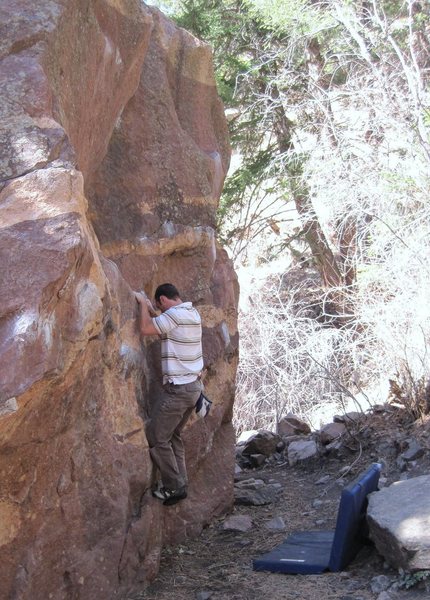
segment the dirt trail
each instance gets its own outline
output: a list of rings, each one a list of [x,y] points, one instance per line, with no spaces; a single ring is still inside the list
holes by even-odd
[[[395,458],[398,442],[412,433],[428,444],[429,432],[427,424],[417,427],[399,422],[392,429],[379,430],[378,419],[374,419],[363,440],[359,440],[360,452],[341,459],[326,458],[305,467],[291,467],[286,463],[277,466],[263,467],[240,473],[240,479],[261,478],[267,483],[282,483],[282,492],[276,501],[266,506],[235,506],[233,514],[248,515],[252,518],[253,528],[245,533],[222,530],[223,518],[204,530],[199,538],[174,548],[167,548],[163,551],[160,571],[157,580],[129,600],[258,600],[262,598],[277,600],[408,600],[430,598],[430,591],[422,584],[411,589],[383,589],[388,582],[399,581],[399,574],[385,564],[384,560],[371,545],[364,547],[344,572],[302,576],[254,572],[251,567],[253,558],[277,545],[292,531],[297,530],[334,528],[341,490],[371,463],[383,459],[388,484],[400,478]],[[430,472],[429,454],[428,450],[424,457],[411,467],[408,478]],[[282,517],[285,523],[285,531],[269,531],[266,524],[274,517]],[[347,464],[353,467],[342,479],[339,474]],[[315,484],[322,476],[329,476],[324,484]]]

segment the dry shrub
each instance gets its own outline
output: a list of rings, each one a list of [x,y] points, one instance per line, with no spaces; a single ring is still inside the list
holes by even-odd
[[[266,290],[262,281],[253,294],[253,310],[243,310],[240,315],[241,355],[239,367],[235,423],[238,430],[256,427],[274,427],[279,417],[291,410],[309,419],[316,407],[329,403],[337,407],[361,395],[378,404],[387,401],[389,380],[396,381],[399,389],[398,395],[412,418],[418,418],[428,407],[430,368],[428,350],[430,334],[430,207],[428,199],[430,155],[429,66],[421,60],[426,47],[416,44],[424,16],[413,21],[415,2],[405,3],[410,19],[400,19],[383,13],[388,4],[371,2],[366,9],[369,19],[364,20],[353,2],[336,2],[327,4],[342,27],[344,44],[343,66],[348,75],[342,85],[332,85],[323,91],[317,86],[307,88],[291,112],[290,86],[285,85],[278,98],[286,111],[296,118],[294,147],[303,149],[301,160],[302,176],[308,199],[348,285],[342,288],[322,290],[307,303],[324,307],[325,320],[311,315],[313,310],[296,311],[297,297],[306,298],[307,291],[300,282],[285,295],[282,281],[270,283]],[[343,305],[347,314],[330,319],[330,301],[334,297],[336,310]],[[280,173],[286,175],[281,162],[290,158],[288,154],[278,158]],[[369,41],[374,41],[377,60],[370,54]],[[290,64],[285,62],[287,82]],[[304,222],[313,215],[301,215]]]
[[[344,384],[353,378],[354,369],[361,361],[362,350],[356,340],[356,334],[352,328],[339,329],[305,315],[310,313],[303,299],[302,288],[286,292],[283,277],[272,277],[263,287],[254,289],[248,308],[240,311],[241,351],[238,372],[234,423],[238,432],[248,429],[265,428],[275,430],[278,420],[287,413],[292,412],[311,422],[313,413],[317,407],[327,403],[333,404],[340,410],[345,404],[345,399],[354,396]]]
[[[285,290],[289,275],[268,278],[258,286],[255,281],[249,308],[240,311],[241,355],[237,380],[237,396],[234,420],[237,430],[260,428],[276,429],[276,424],[282,416],[291,411],[317,425],[313,415],[320,406],[331,405],[334,413],[343,409],[352,399],[358,408],[364,407],[359,397],[369,403],[384,403],[388,398],[388,381],[396,381],[397,401],[402,403],[413,420],[428,411],[430,368],[428,357],[428,342],[430,335],[430,209],[421,205],[420,210],[406,215],[401,207],[397,216],[392,210],[390,226],[382,224],[382,218],[369,220],[362,237],[366,244],[365,253],[360,245],[355,258],[357,266],[357,283],[352,287],[330,291],[347,298],[345,305],[352,307],[344,326],[338,327],[339,319],[332,321],[326,292],[311,285],[295,282],[292,289]],[[385,388],[383,395],[378,391]]]

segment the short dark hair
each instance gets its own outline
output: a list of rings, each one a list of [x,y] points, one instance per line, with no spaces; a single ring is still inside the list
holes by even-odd
[[[180,295],[177,289],[173,284],[169,283],[165,283],[158,286],[155,292],[154,296],[156,301],[159,301],[160,297],[163,296],[167,297],[169,299],[174,300],[180,298]]]

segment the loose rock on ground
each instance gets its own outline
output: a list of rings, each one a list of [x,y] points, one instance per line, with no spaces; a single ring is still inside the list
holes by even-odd
[[[203,597],[202,593],[211,593],[210,600],[259,600],[263,598],[279,600],[423,600],[430,597],[430,586],[426,580],[407,590],[407,576],[392,568],[373,545],[364,546],[352,563],[343,572],[303,576],[256,572],[252,570],[252,559],[279,544],[290,533],[297,530],[334,528],[340,494],[343,488],[371,463],[376,461],[383,463],[382,484],[388,486],[402,478],[413,478],[430,472],[429,439],[429,421],[418,424],[408,423],[402,415],[381,412],[361,419],[354,440],[360,451],[342,448],[341,455],[328,453],[323,447],[317,460],[299,462],[291,467],[285,457],[289,444],[277,460],[267,457],[264,465],[255,469],[243,468],[235,474],[236,490],[256,493],[275,485],[280,485],[269,504],[235,504],[232,514],[214,522],[202,532],[201,536],[179,547],[164,549],[159,575],[155,581],[137,594],[130,596],[130,600],[191,600]],[[425,452],[415,461],[409,461],[404,472],[398,467],[397,458],[407,448],[405,440],[415,437]],[[229,530],[224,526],[234,517],[244,517],[253,526],[245,531]]]

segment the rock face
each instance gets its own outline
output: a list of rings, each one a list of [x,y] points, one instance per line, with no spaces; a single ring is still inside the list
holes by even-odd
[[[222,106],[215,90],[210,49],[139,0],[12,0],[0,6],[0,460],[1,482],[0,502],[1,598],[16,600],[121,598],[157,573],[161,546],[197,533],[212,518],[233,504],[234,436],[231,420],[238,341],[236,322],[238,283],[225,252],[217,246],[214,233],[215,211],[229,161],[229,147]],[[131,289],[143,289],[151,296],[158,284],[167,281],[177,284],[184,299],[193,301],[203,317],[207,393],[214,403],[209,419],[191,422],[184,433],[190,478],[190,498],[168,509],[149,495],[154,476],[143,424],[159,391],[158,342],[152,338],[142,344],[136,326],[137,307]]]
[[[390,486],[370,495],[367,513],[370,535],[378,550],[392,566],[403,569],[407,571],[426,570],[430,569],[430,475],[425,475],[394,483]]]

